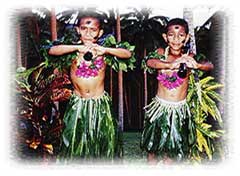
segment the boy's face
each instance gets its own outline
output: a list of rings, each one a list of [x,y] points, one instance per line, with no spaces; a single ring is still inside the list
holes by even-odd
[[[85,17],[81,19],[80,24],[78,30],[81,37],[80,38],[83,43],[83,44],[87,44],[96,43],[96,42],[101,35],[103,34],[103,30],[101,29],[100,28],[100,24],[98,19],[91,17]]]
[[[185,29],[183,26],[179,25],[171,25],[173,26],[169,26],[168,29],[167,34],[163,34],[163,37],[168,44],[169,47],[175,50],[180,50],[187,42],[189,38],[189,36],[190,35],[186,34]]]

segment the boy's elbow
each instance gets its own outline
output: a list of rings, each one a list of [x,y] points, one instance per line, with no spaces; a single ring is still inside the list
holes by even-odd
[[[51,55],[56,55],[56,46],[53,46],[49,49],[48,54]]]
[[[214,66],[211,62],[210,66],[211,64],[211,69],[210,67],[211,70],[214,69]]]
[[[130,51],[126,51],[120,54],[122,55],[119,55],[119,58],[126,59],[128,59],[132,57],[132,53]]]
[[[126,58],[128,58],[132,57],[132,53],[129,51],[127,51],[126,56]]]
[[[54,53],[53,54],[53,49],[51,47],[48,52],[49,55],[53,55]]]
[[[148,67],[152,67],[153,66],[153,62],[150,58],[149,60],[147,60],[146,64]]]
[[[209,62],[207,67],[207,71],[210,71],[214,69],[214,65],[210,62]]]
[[[59,55],[62,53],[59,53],[59,51],[58,46],[53,46],[49,49],[48,54],[51,55]]]
[[[126,58],[127,59],[133,56],[132,55],[132,54],[129,50],[125,49],[120,49],[120,53],[121,51],[122,58]]]
[[[151,68],[158,69],[162,68],[161,67],[161,65],[158,59],[149,59],[148,61],[147,59],[146,65]]]

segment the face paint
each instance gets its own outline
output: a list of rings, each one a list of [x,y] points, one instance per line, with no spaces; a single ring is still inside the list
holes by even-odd
[[[90,21],[85,22],[88,24],[89,24],[92,22]]]
[[[176,50],[180,51],[185,45],[187,40],[187,33],[186,35],[185,30],[183,26],[177,25],[173,25],[168,27],[168,31],[166,35],[166,41],[168,45],[172,49],[178,51]]]

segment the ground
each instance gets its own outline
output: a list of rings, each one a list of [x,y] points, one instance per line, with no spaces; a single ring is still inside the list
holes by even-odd
[[[146,161],[146,152],[142,151],[140,148],[140,143],[141,133],[139,132],[124,132],[123,135],[123,143],[124,159],[124,163],[133,163],[131,164],[138,163],[145,163]]]
[[[147,160],[146,158],[147,154],[146,152],[141,150],[140,146],[141,132],[124,132],[123,135],[123,160],[120,161],[121,164],[129,165],[140,164],[144,164],[143,165],[147,164]],[[40,155],[34,150],[29,149],[26,145],[22,146],[16,145],[14,146],[18,151],[19,157],[15,158],[21,163],[25,162],[27,163],[31,162],[33,158],[38,159],[39,159],[40,163],[49,163],[53,164],[56,162],[55,158],[50,157],[50,159]],[[202,164],[216,164],[219,162],[223,161],[223,160],[226,156],[221,155],[220,153],[225,153],[216,149],[223,148],[221,149],[224,150],[222,145],[220,148],[220,142],[218,142],[217,145],[215,152],[214,153],[212,161],[208,161],[206,157]],[[40,164],[37,162],[35,162],[35,164]],[[161,163],[162,162],[158,163],[161,164]]]

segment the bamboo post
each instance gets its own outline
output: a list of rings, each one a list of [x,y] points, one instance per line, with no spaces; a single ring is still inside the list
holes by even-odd
[[[118,110],[119,123],[119,127],[122,132],[124,128],[123,109],[123,72],[120,70],[118,73],[118,89],[119,99],[118,103],[119,107],[118,106],[119,112]],[[121,41],[120,21],[120,17],[118,9],[117,10],[116,14],[117,12],[116,28],[117,40],[118,42]]]
[[[53,8],[51,8],[51,23],[50,21],[51,25],[51,37],[52,41],[56,40],[57,38],[57,22],[56,18],[55,9]],[[56,106],[57,111],[59,111],[59,102],[54,102],[55,106]],[[56,113],[55,110],[56,111],[55,109],[51,110],[54,112],[51,113]]]
[[[113,97],[113,72],[111,66],[110,69],[110,96]]]
[[[190,40],[190,52],[194,53],[195,55],[196,53],[196,47],[195,40],[194,29],[193,18],[193,14],[192,9],[188,8],[184,8],[183,11],[183,17],[188,23],[189,28]]]
[[[51,38],[52,40],[56,40],[57,38],[57,23],[56,19],[55,10],[54,8],[51,8]]]
[[[21,47],[21,35],[20,26],[21,25],[17,24],[17,29],[16,30],[17,34],[16,38],[17,36],[17,54],[16,52],[17,56],[17,67],[22,67],[22,60],[21,56],[22,58]]]
[[[147,90],[148,92],[147,87],[147,73],[148,72],[144,71],[144,108],[147,104],[147,100],[148,96]],[[144,48],[144,58],[146,55],[146,48]]]
[[[144,76],[144,107],[147,106],[148,96],[147,80],[147,71],[145,71],[143,72]],[[142,127],[142,122],[143,124],[142,120],[141,116],[142,117],[141,115],[139,121],[140,127]],[[144,46],[144,51],[143,56],[145,59],[146,53],[146,49]]]

